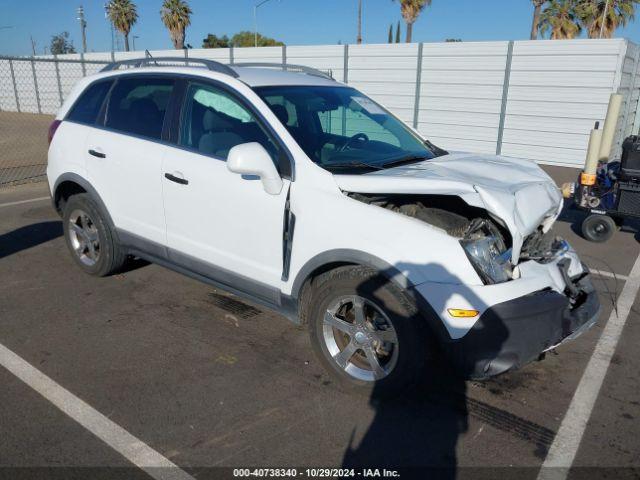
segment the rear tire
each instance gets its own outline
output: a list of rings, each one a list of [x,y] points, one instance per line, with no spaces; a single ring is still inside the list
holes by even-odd
[[[591,214],[583,221],[581,229],[584,238],[592,242],[602,243],[610,239],[613,235],[617,227],[615,221],[610,217],[606,215],[596,214]]]
[[[106,276],[116,272],[121,269],[126,259],[126,253],[119,245],[114,231],[110,226],[97,204],[86,193],[75,195],[69,198],[65,205],[63,215],[63,226],[66,244],[75,262],[84,272],[94,276]]]
[[[370,268],[359,266],[340,267],[324,274],[314,280],[308,314],[310,339],[315,352],[324,367],[343,389],[373,396],[387,397],[396,395],[418,384],[427,381],[427,366],[431,366],[435,350],[429,331],[414,302],[404,290]]]

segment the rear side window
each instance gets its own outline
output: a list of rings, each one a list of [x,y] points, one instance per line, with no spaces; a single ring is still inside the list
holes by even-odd
[[[108,80],[94,83],[83,92],[72,108],[67,116],[67,119],[75,122],[87,124],[95,124],[104,100],[113,82],[112,80]]]
[[[110,97],[106,114],[105,125],[110,128],[127,133],[155,139],[161,139],[164,118],[174,85],[174,81],[169,79],[146,77],[135,77],[129,78],[121,77],[113,89]]]

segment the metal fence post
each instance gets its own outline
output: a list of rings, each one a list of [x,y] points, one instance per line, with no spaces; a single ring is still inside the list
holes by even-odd
[[[510,41],[508,46],[505,70],[500,117],[498,131],[498,135],[496,149],[496,155],[501,155],[502,151],[502,148],[507,107],[511,73],[514,45],[514,41]]]
[[[233,65],[234,63],[234,49],[233,45],[230,45],[229,50],[229,57],[230,65]]]
[[[349,45],[345,43],[344,48],[343,71],[343,80],[346,85],[348,82],[348,76],[349,54]],[[342,108],[341,123],[342,123],[341,128],[342,136],[346,136],[346,108]]]
[[[115,54],[113,50],[110,52],[111,56],[111,62],[114,63],[115,61]]]
[[[86,67],[84,59],[84,53],[80,53],[80,58],[82,70],[82,74],[84,78],[86,75]]]
[[[54,61],[56,76],[58,90],[59,102],[60,106],[62,106],[63,102],[63,96],[61,82],[59,66],[59,62],[57,54],[55,54],[54,57]]]
[[[418,121],[420,106],[421,82],[422,71],[423,51],[423,44],[422,42],[418,44],[417,62],[416,83],[415,92],[413,125],[414,129],[418,129]]]
[[[38,86],[36,69],[35,68],[35,64],[33,56],[32,56],[30,61],[31,65],[32,72],[35,92],[36,101],[37,105],[38,113],[42,113],[40,98],[39,88]]]
[[[287,62],[287,54],[286,45],[283,45],[282,48],[282,59],[283,69],[287,69],[283,66],[285,66]]]
[[[345,84],[348,83],[348,76],[349,54],[349,45],[345,43],[344,47],[344,51],[343,70],[343,81]]]
[[[15,76],[12,59],[9,59],[9,63],[12,81],[14,91],[15,101],[17,110],[20,114],[21,110],[19,101],[19,97],[16,83]]]

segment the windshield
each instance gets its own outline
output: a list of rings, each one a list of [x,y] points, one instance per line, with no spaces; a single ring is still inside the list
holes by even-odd
[[[373,170],[432,158],[436,156],[423,141],[401,122],[372,100],[353,88],[341,86],[273,86],[254,89],[269,106],[305,152],[315,163],[328,170]]]

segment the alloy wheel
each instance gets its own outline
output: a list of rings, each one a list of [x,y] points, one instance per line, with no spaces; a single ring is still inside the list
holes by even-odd
[[[70,214],[68,225],[68,231],[71,245],[75,253],[81,262],[89,267],[93,266],[98,262],[100,255],[100,245],[98,231],[96,226],[89,214],[82,210],[76,209]]]
[[[341,369],[356,379],[373,382],[384,378],[390,374],[397,362],[399,347],[399,342],[395,329],[386,314],[376,305],[371,301],[363,297],[354,295],[340,297],[332,302],[327,308],[323,321],[323,337],[326,347],[333,362]]]

